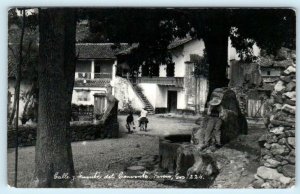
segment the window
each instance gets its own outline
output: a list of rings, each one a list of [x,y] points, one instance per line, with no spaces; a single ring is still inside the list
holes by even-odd
[[[271,75],[271,72],[269,71],[267,71],[267,75]]]
[[[88,91],[77,91],[77,100],[80,101],[89,101],[90,98],[89,97],[90,92]]]
[[[175,73],[175,63],[171,63],[167,64],[166,73],[168,78],[169,77],[174,77]]]

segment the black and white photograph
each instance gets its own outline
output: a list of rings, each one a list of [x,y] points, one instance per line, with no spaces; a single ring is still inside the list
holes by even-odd
[[[295,188],[295,172],[296,80],[296,10],[288,7],[128,7],[59,7],[11,7],[7,10],[8,20],[7,39],[7,165],[7,183],[9,187],[24,188],[153,188],[266,189],[286,189]]]

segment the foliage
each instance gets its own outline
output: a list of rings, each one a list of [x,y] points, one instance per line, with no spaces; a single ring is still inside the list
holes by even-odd
[[[209,78],[209,85],[208,100],[214,88],[224,87],[228,86],[227,70],[228,66],[227,47],[229,36],[232,41],[232,46],[236,48],[242,60],[249,62],[254,60],[252,48],[254,44],[270,53],[274,53],[281,47],[295,48],[296,42],[296,22],[295,11],[291,9],[274,9],[270,8],[260,9],[199,8],[195,9],[189,8],[178,8],[174,9],[158,8],[153,9],[145,8],[134,9],[132,8],[111,8],[107,9],[85,9],[80,13],[89,19],[90,32],[96,35],[89,40],[95,42],[102,40],[118,43],[124,42],[139,44],[128,55],[128,63],[131,68],[131,74],[136,75],[140,66],[149,66],[151,77],[154,73],[150,71],[156,68],[151,68],[151,66],[157,66],[161,64],[168,64],[172,63],[172,59],[168,49],[168,45],[177,38],[183,38],[188,36],[199,39],[203,39],[207,53],[207,61],[209,65],[208,80]]]
[[[194,62],[195,68],[193,73],[195,77],[200,77],[201,75],[205,77],[208,77],[208,69],[209,65],[208,63],[206,50],[204,50],[204,54],[203,57],[199,56],[200,55],[195,55],[195,54],[190,56],[190,61],[193,62]]]

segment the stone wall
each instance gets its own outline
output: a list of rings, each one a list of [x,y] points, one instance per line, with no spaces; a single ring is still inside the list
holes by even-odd
[[[91,121],[74,121],[70,123],[70,126],[72,134],[72,142],[78,141],[93,140],[97,138],[106,138],[104,137],[113,138],[117,138],[119,135],[119,126],[117,118],[118,112],[118,102],[116,98],[109,94],[107,96],[108,106],[103,116],[100,121],[93,122]],[[36,124],[30,124],[32,125],[26,124],[28,125],[20,125],[18,133],[18,144],[20,147],[25,146],[34,146],[36,142],[36,138],[37,126]],[[12,126],[8,126],[8,139],[7,143],[9,148],[15,147],[15,142],[16,130],[14,130]]]
[[[103,132],[104,127],[100,124],[94,124],[91,122],[85,122],[73,121],[75,122],[71,122],[72,140],[74,142],[76,141],[93,140],[100,137]],[[18,144],[20,147],[25,146],[34,146],[36,142],[36,136],[37,126],[36,124],[34,125],[21,125],[19,126],[18,137]],[[10,148],[15,147],[15,139],[16,131],[10,127],[8,129],[8,148]]]
[[[256,179],[253,183],[253,186],[257,188],[287,188],[295,185],[295,128],[296,96],[296,64],[291,64],[282,73],[279,81],[277,81],[268,104],[270,111],[265,119],[265,123],[268,127],[268,133],[259,139],[259,143],[261,147],[261,165],[257,170]]]

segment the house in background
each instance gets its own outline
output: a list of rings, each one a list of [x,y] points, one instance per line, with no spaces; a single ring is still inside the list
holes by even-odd
[[[116,72],[117,59],[115,55],[120,49],[124,49],[128,44],[121,44],[121,48],[113,49],[114,43],[77,43],[76,46],[77,60],[76,65],[74,86],[72,99],[72,103],[78,105],[94,105],[94,94],[102,94],[104,95],[107,91],[106,87],[108,84],[112,84],[115,78]]]
[[[205,106],[208,89],[208,81],[203,75],[197,78],[194,75],[195,62],[192,58],[199,57],[203,57],[204,53],[204,42],[201,40],[197,40],[190,38],[176,40],[169,45],[168,48],[171,54],[173,63],[167,65],[162,63],[150,77],[149,69],[146,65],[140,67],[139,75],[132,84],[136,95],[142,102],[142,107],[144,106],[149,112],[156,113],[166,113],[170,112],[179,113],[190,112],[194,113],[196,109],[203,111]],[[126,66],[123,61],[122,67]],[[124,53],[128,55],[128,52]]]

